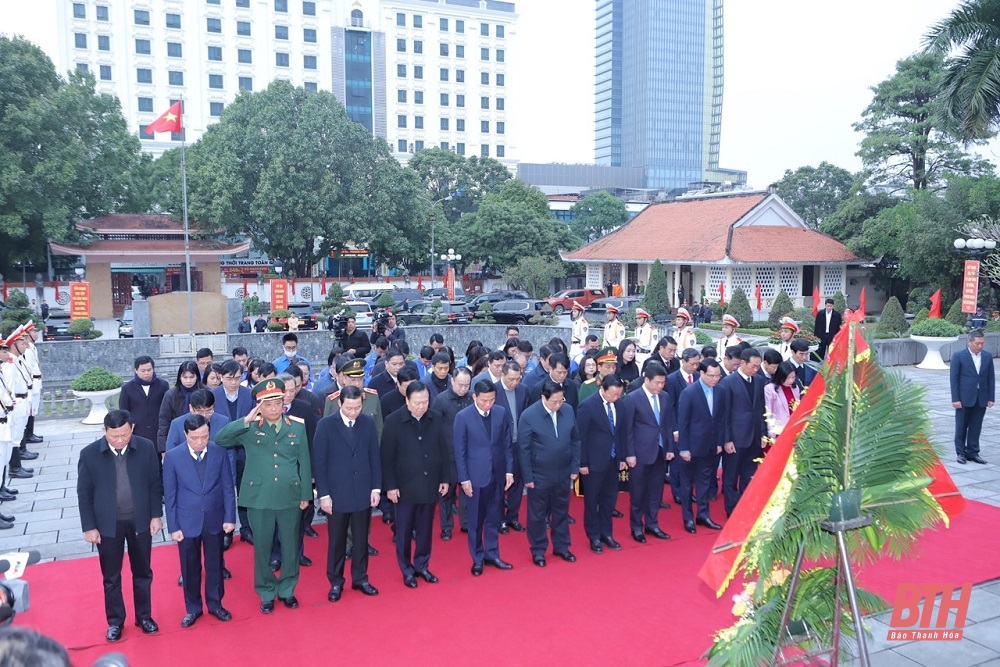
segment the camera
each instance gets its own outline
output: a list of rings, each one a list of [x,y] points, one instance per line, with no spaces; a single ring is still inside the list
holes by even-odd
[[[328,329],[333,332],[333,336],[338,346],[343,347],[345,343],[347,334],[347,318],[342,312],[331,315],[328,319]]]
[[[391,313],[385,308],[378,308],[374,314],[374,327],[378,336],[383,336],[388,328],[388,321]]]

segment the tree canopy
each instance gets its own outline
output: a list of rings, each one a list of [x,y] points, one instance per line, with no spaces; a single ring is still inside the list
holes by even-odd
[[[836,212],[852,193],[855,177],[847,170],[823,161],[818,167],[804,166],[794,170],[786,170],[783,177],[776,183],[778,195],[802,217],[809,226],[815,229],[825,220]]]
[[[502,185],[511,178],[510,172],[501,162],[488,157],[473,156],[468,158],[453,152],[435,147],[418,152],[408,161],[407,168],[417,175],[432,202],[440,202],[447,223],[457,223],[461,216],[475,211],[485,194],[498,192]]]
[[[585,243],[593,241],[611,232],[625,224],[629,218],[625,202],[605,191],[598,191],[587,196],[572,206],[571,210],[575,217],[570,223],[570,227],[575,235]]]

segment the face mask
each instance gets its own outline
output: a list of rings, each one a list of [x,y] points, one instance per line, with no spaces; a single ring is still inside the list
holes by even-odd
[[[288,358],[290,359],[295,357],[297,351],[292,351],[284,350],[284,355]]]

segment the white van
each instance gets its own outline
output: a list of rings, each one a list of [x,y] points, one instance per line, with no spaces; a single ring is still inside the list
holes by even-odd
[[[397,287],[392,283],[376,282],[369,282],[365,283],[357,282],[356,283],[344,285],[342,287],[346,301],[366,301],[373,303],[383,293],[396,291]]]

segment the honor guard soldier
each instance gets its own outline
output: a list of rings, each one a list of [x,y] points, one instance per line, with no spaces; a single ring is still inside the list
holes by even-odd
[[[721,355],[729,347],[737,345],[744,340],[736,334],[736,330],[739,328],[740,324],[736,318],[729,314],[724,314],[722,320],[722,335],[718,341],[717,349]]]
[[[13,371],[10,375],[13,379],[12,388],[15,402],[14,409],[10,415],[11,439],[14,445],[9,461],[9,477],[14,478],[24,479],[33,477],[33,470],[22,466],[19,445],[22,441],[31,410],[30,393],[33,386],[32,375],[24,358],[24,353],[27,348],[27,343],[25,339],[25,326],[21,325],[15,329],[7,339],[10,355],[8,363],[12,364]]]
[[[6,466],[14,447],[11,434],[11,415],[14,409],[15,401],[13,390],[13,379],[11,375],[14,370],[13,365],[8,363],[9,355],[9,349],[6,340],[0,339],[0,465]],[[16,499],[16,494],[10,492],[6,487],[6,474],[0,480],[0,501],[12,501]],[[0,529],[9,529],[13,527],[13,517],[0,514]]]
[[[601,382],[604,377],[614,374],[616,370],[618,359],[617,349],[610,347],[606,347],[600,351],[596,359],[597,367],[597,375],[581,384],[579,391],[579,401],[583,401],[584,399],[597,392],[601,387]]]
[[[261,600],[261,610],[265,615],[273,612],[276,597],[289,609],[300,606],[294,594],[299,575],[298,543],[301,512],[313,501],[312,478],[307,434],[304,420],[283,414],[284,381],[276,378],[262,380],[251,390],[257,404],[245,418],[228,424],[216,437],[216,445],[229,448],[242,445],[246,452],[246,465],[239,496],[247,508],[254,539],[254,578],[255,590]],[[271,571],[269,563],[275,532],[279,536],[282,552],[280,576]]]
[[[655,330],[649,320],[651,319],[649,312],[640,307],[636,309],[636,325],[634,337],[638,354],[645,355],[643,362],[652,352],[656,346],[658,338]]]
[[[27,346],[24,352],[24,359],[31,374],[32,387],[29,393],[30,403],[30,411],[24,434],[20,443],[20,456],[22,460],[33,460],[38,458],[38,453],[27,451],[27,444],[37,444],[42,442],[43,438],[34,433],[35,416],[39,410],[41,396],[42,376],[39,363],[38,353],[34,343],[38,336],[38,332],[35,323],[29,320],[25,325],[23,339]]]
[[[574,358],[583,351],[583,346],[589,332],[589,324],[584,316],[584,306],[574,299],[572,306],[571,316],[572,328],[572,333],[570,351],[571,358]]]
[[[789,317],[781,317],[779,330],[780,342],[774,347],[781,353],[783,361],[788,361],[792,354],[791,343],[794,336],[799,330],[797,323]]]
[[[604,328],[604,335],[603,346],[617,349],[621,342],[626,336],[626,329],[623,323],[618,319],[619,309],[614,306],[609,304],[606,310],[607,322]]]
[[[679,307],[674,318],[675,330],[672,336],[677,343],[679,350],[698,347],[696,335],[692,328],[689,326],[692,320],[691,316],[688,310],[683,307]]]

